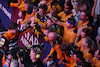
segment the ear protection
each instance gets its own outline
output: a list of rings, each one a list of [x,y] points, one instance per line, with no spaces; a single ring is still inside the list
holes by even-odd
[[[36,54],[36,57],[37,59],[40,58],[40,54]]]

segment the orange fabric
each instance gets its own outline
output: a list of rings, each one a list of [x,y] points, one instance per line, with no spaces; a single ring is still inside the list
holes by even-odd
[[[28,28],[27,30],[19,34],[19,36],[25,34],[25,33],[30,31],[31,28]]]
[[[19,11],[25,11],[25,7],[24,2],[23,0],[20,5],[17,7],[21,10]]]
[[[100,60],[96,60],[98,59],[95,57],[93,57],[92,62],[92,67],[96,66],[94,67],[100,67]]]
[[[75,61],[70,67],[78,67]]]
[[[82,46],[80,50],[82,53],[83,51],[83,57],[86,61],[87,60],[90,58],[91,60],[93,56],[90,52],[89,54],[90,48],[87,48],[89,49],[84,52],[84,48]]]
[[[35,20],[38,24],[42,24],[45,28],[47,24],[45,21],[44,23],[40,21],[37,17],[37,14],[35,14]]]
[[[58,14],[57,13],[58,17],[61,17],[61,21],[64,21],[66,24],[66,21],[69,17],[70,19],[72,15],[73,17],[73,13],[66,15],[67,14],[63,11],[61,12]]]
[[[75,27],[69,30],[68,29],[66,26],[66,23],[62,23],[61,21],[61,26],[65,27],[64,28],[64,32],[63,37],[66,41],[74,43],[77,33],[74,33],[73,30],[77,29]]]
[[[59,16],[57,17],[62,17],[64,15],[64,11],[61,12],[57,14]]]
[[[88,28],[92,31],[92,27],[90,26],[88,27],[87,24],[89,23],[89,19],[87,22],[83,23],[83,21],[79,20],[77,27],[77,30],[81,24],[84,30],[84,28]]]
[[[21,21],[21,25],[22,24],[28,20],[30,16],[34,15],[32,14],[27,14],[26,12],[26,15],[23,21]]]
[[[12,7],[18,7],[18,3],[15,3],[11,2],[10,5]]]
[[[9,29],[7,32],[2,35],[3,36],[7,38],[7,42],[8,41],[12,39],[19,34],[18,32],[13,35],[14,34],[10,33]]]
[[[3,66],[5,62],[5,54],[3,54],[2,63],[2,67],[3,67]]]
[[[57,57],[60,61],[63,57],[62,54],[59,48],[60,45],[58,44],[53,47],[53,43],[51,41],[50,43],[52,47],[50,51],[50,52],[47,57],[51,56],[54,51],[58,52],[57,53]]]
[[[72,57],[75,55],[73,55],[70,57],[66,56],[66,55],[65,53],[65,58],[67,62],[68,62],[70,63],[65,63],[65,66],[67,67],[71,67],[71,66],[75,61],[76,60]]]
[[[84,39],[85,38],[81,38],[81,39],[77,44],[78,47],[80,48],[82,46],[82,42]]]
[[[60,4],[55,3],[55,5],[52,5],[52,9],[53,8],[57,13],[62,11],[62,7],[60,6],[58,5]],[[49,11],[50,13],[51,5],[48,5],[47,14]]]

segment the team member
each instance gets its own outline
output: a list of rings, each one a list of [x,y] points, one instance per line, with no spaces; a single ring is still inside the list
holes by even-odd
[[[81,32],[81,28],[79,31],[78,29],[76,40],[75,38],[74,46],[78,46],[76,47],[81,48],[82,44],[82,40],[83,41],[85,37],[90,37],[91,31],[90,29],[86,28],[84,28]],[[78,39],[81,38],[80,40]],[[80,36],[81,36],[81,37],[80,38]],[[79,49],[78,48],[78,50],[79,50]]]
[[[64,3],[64,11],[61,12],[57,14],[59,18],[60,17],[61,17],[61,21],[64,21],[66,24],[66,21],[69,17],[70,19],[72,15],[73,17],[73,13],[70,11],[74,8],[73,7],[71,3],[71,1],[66,2],[68,3]]]
[[[96,66],[94,67],[99,67],[100,66],[99,62],[100,64],[100,50],[98,48],[95,52],[94,56],[92,60],[92,63],[93,67]]]
[[[60,49],[63,55],[62,61],[61,59],[58,63],[59,65],[63,64],[64,66],[69,67],[75,62],[74,57],[73,59],[74,49],[70,46],[67,45],[67,44],[64,44],[60,45],[59,49]]]
[[[32,62],[31,63],[29,66],[30,67],[44,67],[42,62],[41,62],[39,58],[40,58],[40,52],[41,54],[40,48],[36,47],[35,48],[31,48],[30,54],[30,58]]]
[[[18,36],[25,33],[26,31],[27,33],[30,29],[30,26],[23,30],[18,30],[18,24],[17,24],[13,22],[9,24],[8,27],[9,28],[7,32],[2,35],[0,43],[0,47],[2,47],[6,50],[4,51],[9,51],[10,50],[14,47],[17,46]],[[22,34],[22,32],[23,32],[23,33]]]
[[[59,49],[60,44],[64,43],[64,40],[54,32],[50,32],[48,35],[48,37],[50,41],[49,41],[52,47],[49,54],[43,61],[43,63],[47,63],[48,60],[53,60],[50,58],[54,58],[54,56],[57,56],[57,59],[61,60],[62,58],[62,54],[60,50]]]
[[[82,46],[80,50],[82,53],[83,51],[83,57],[86,61],[87,62],[91,63],[92,61],[93,54],[92,56],[93,51],[94,47],[95,49],[93,41],[90,39],[92,38],[86,37],[85,38],[82,42]]]
[[[74,54],[73,59],[74,57],[75,61],[70,67],[78,67],[82,66],[81,63],[85,61],[83,57],[83,53],[80,51],[75,51]]]
[[[66,23],[61,22],[56,20],[53,18],[50,19],[54,20],[52,21],[59,25],[64,27],[64,32],[63,37],[68,45],[73,45],[74,42],[77,34],[76,32],[77,32],[75,25],[76,22],[74,18],[68,18],[68,21],[67,19]],[[49,16],[51,17],[50,14]]]
[[[77,29],[82,27],[84,29],[85,28],[89,28],[92,32],[92,26],[90,21],[89,23],[89,18],[90,14],[89,16],[89,11],[82,11],[80,17],[80,19],[77,26]]]

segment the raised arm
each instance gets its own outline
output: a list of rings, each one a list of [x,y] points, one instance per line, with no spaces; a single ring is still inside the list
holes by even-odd
[[[94,0],[94,4],[92,8],[91,15],[92,17],[97,18],[97,15],[95,13],[95,8],[97,4],[97,0]]]
[[[73,4],[73,10],[74,8],[77,14],[79,11],[74,2],[74,0],[71,0],[72,6]]]
[[[82,27],[81,25],[78,29],[76,38],[74,43],[74,47],[75,45],[76,47],[79,40],[82,29]]]
[[[49,15],[49,19],[50,17],[53,22],[54,23],[61,26],[61,22],[59,21],[54,17],[50,14],[47,14],[48,17]]]

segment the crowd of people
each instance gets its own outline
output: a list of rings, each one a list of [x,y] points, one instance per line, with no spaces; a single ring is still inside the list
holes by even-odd
[[[6,33],[2,34],[0,44],[0,49],[4,54],[3,53],[2,63],[2,67],[99,67],[100,65],[100,22],[100,15],[99,15],[95,13],[95,9],[98,4],[99,0],[92,0],[94,1],[86,0],[8,0],[7,3],[7,7],[17,7],[19,10],[18,16],[22,19],[22,15],[25,14],[25,18],[20,22],[21,26],[20,26],[15,22],[11,22],[8,26],[8,30]],[[18,39],[18,35],[19,36],[26,33],[27,32],[29,32],[30,37],[33,34],[43,35],[45,40],[45,44],[44,49],[45,47],[44,54],[45,56],[44,59],[40,60],[41,59],[40,56],[42,51],[41,47],[37,46],[35,46],[32,44],[33,46],[29,47],[25,47],[23,50],[22,48],[17,46]],[[95,23],[93,18],[96,18],[97,20]],[[46,53],[47,51],[47,55],[45,55],[45,51]],[[49,45],[50,43],[50,47]]]

